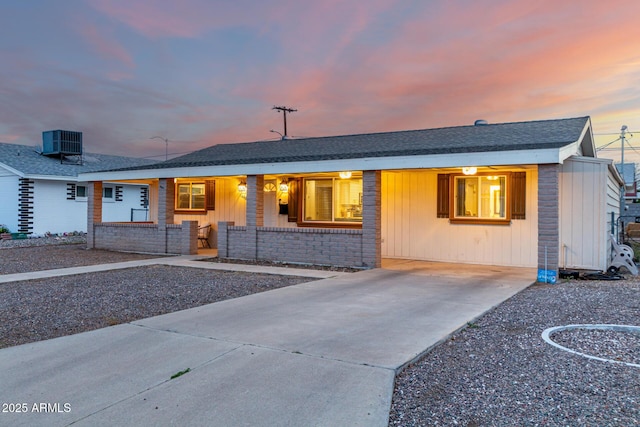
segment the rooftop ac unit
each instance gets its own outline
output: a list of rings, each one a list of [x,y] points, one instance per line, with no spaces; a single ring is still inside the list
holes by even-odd
[[[43,154],[48,156],[77,155],[82,155],[82,132],[60,130],[44,131],[43,134]]]

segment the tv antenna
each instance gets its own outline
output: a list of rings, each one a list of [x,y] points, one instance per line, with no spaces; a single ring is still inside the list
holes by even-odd
[[[290,113],[298,111],[295,109],[284,106],[275,106],[271,109],[275,110],[284,112],[283,113],[284,125],[284,134],[282,135],[282,139],[286,139],[288,137],[287,130],[287,125],[286,116],[288,111]]]

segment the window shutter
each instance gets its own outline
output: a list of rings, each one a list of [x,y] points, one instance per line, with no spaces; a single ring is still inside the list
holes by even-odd
[[[299,190],[299,180],[294,178],[288,180],[288,222],[298,222],[298,212],[300,191]]]
[[[437,218],[449,218],[449,174],[438,174],[437,179]]]
[[[215,210],[215,180],[205,180],[205,206],[206,210]]]
[[[526,172],[513,172],[511,180],[511,219],[525,219],[526,203]]]

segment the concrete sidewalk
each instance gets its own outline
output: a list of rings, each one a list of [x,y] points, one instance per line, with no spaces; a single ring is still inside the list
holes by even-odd
[[[321,272],[333,277],[85,333],[0,350],[0,402],[24,405],[24,413],[0,413],[0,425],[155,425],[382,426],[387,425],[395,372],[474,318],[528,286],[535,278],[535,270],[402,261],[385,263],[384,268],[353,273]],[[191,260],[176,256],[171,262],[188,264]]]

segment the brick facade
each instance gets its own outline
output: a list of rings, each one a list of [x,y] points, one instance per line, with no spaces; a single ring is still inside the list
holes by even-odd
[[[560,164],[549,164],[547,165],[539,165],[538,170],[538,268],[558,271],[559,265],[559,183]]]
[[[163,230],[158,224],[148,223],[101,223],[93,225],[93,232],[94,236],[92,248],[118,251],[165,254],[180,254],[184,255],[197,254],[197,221],[183,221],[182,224],[167,224]]]
[[[102,182],[89,182],[87,190],[87,248],[95,248],[94,224],[102,223]]]
[[[363,253],[363,231],[358,229],[291,228],[267,227],[257,227],[255,233],[255,243],[251,241],[254,236],[248,226],[235,226],[228,222],[218,222],[218,256],[222,258],[253,259],[294,263],[351,267],[372,267],[364,262]]]
[[[381,268],[381,171],[363,171],[363,215],[362,238],[362,265],[366,267],[377,268]]]

